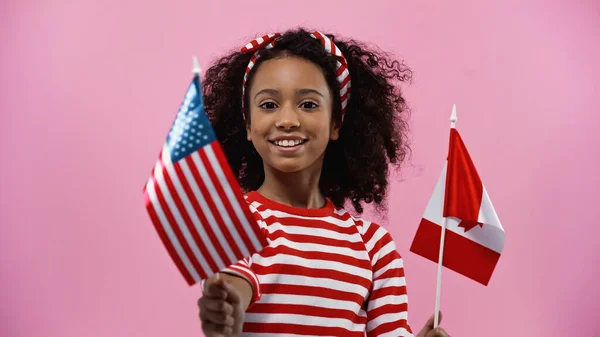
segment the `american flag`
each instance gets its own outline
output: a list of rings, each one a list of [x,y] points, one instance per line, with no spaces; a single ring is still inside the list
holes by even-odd
[[[204,111],[199,75],[195,75],[189,87],[182,104],[150,177],[144,189],[144,195],[146,207],[155,228],[175,264],[189,285],[197,284],[215,273],[262,249],[267,243],[246,202],[208,119]]]

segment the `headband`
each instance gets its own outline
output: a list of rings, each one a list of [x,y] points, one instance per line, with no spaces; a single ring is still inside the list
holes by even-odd
[[[320,41],[324,49],[329,53],[337,57],[336,74],[340,89],[341,111],[341,120],[343,122],[347,104],[350,97],[350,87],[351,89],[350,75],[346,59],[334,42],[325,35],[315,30],[310,36]],[[242,106],[245,98],[245,89],[250,72],[258,60],[261,49],[270,49],[274,47],[277,38],[281,37],[281,33],[275,33],[262,36],[252,41],[241,49],[241,53],[247,53],[254,52],[246,69],[243,80],[242,95]],[[245,113],[243,115],[245,120]]]

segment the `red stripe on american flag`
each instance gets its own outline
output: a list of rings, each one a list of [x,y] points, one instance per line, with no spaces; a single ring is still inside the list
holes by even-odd
[[[208,220],[205,215],[205,210],[204,212],[196,199],[194,202],[194,207],[197,208],[198,212],[202,217],[203,224],[206,231],[211,241],[223,263],[227,264],[230,259],[226,253],[220,242],[217,238],[213,230],[213,226]],[[204,199],[208,205],[209,202],[212,198],[208,191],[203,179],[200,174],[198,168],[194,162],[191,155],[186,158],[186,160],[189,166],[193,176]],[[215,216],[214,212],[211,208],[209,211]],[[202,150],[197,151],[202,153]]]
[[[247,237],[248,230],[250,229],[261,245],[265,246],[268,244],[258,225],[254,216],[250,210],[242,193],[241,189],[232,188],[234,195],[242,210],[246,219],[250,223],[250,228],[244,228],[240,234],[249,241],[244,241],[249,249],[253,250],[256,248]],[[216,143],[213,147],[213,150],[221,166],[229,184],[232,187],[238,184],[237,180],[230,168],[229,164],[220,144]]]
[[[235,256],[244,256],[241,252],[238,247],[238,245],[231,235],[227,225],[221,215],[217,206],[215,202],[214,203],[215,198],[219,198],[222,202],[227,197],[219,191],[220,182],[213,177],[215,177],[212,165],[208,159],[204,150],[198,152],[201,160],[209,175],[214,187],[217,189],[218,196],[212,196],[207,202],[214,216],[217,223],[212,225],[219,226],[229,246],[227,248],[232,250]],[[228,259],[227,266],[234,263],[237,261],[229,261]]]
[[[204,216],[197,205],[196,198],[183,171],[182,171],[180,163],[176,163],[174,166],[177,177],[181,183],[187,197],[194,210],[194,214],[198,217],[201,224],[206,222]],[[185,222],[189,229],[196,244],[199,248],[203,256],[207,262],[212,271],[215,271],[219,269],[211,254],[206,247],[204,242],[197,231],[193,223],[188,217],[184,218]],[[187,217],[187,209],[185,209],[185,213]],[[184,207],[182,206],[178,205],[178,207]]]
[[[179,228],[176,224],[176,222],[173,216],[169,207],[166,202],[163,194],[157,181],[155,179],[154,183],[155,191],[157,196],[158,202],[167,220],[167,223],[163,225],[165,225],[172,229],[175,235],[186,255],[189,260],[192,255],[190,249],[185,240]]]
[[[150,199],[148,194],[146,188],[144,188],[144,194],[146,206],[148,212],[152,222],[161,240],[175,264],[182,274],[189,285],[195,284],[195,281],[184,265],[179,256],[168,237],[167,233],[165,231],[163,226],[170,226],[170,224],[163,224],[161,223],[154,207],[153,203]]]
[[[232,207],[231,201],[227,196],[224,190],[223,183],[231,185],[227,180],[223,182],[217,176],[212,166],[212,164],[207,171],[212,181],[216,182],[215,187],[219,195],[223,202],[223,204],[227,211],[227,213],[232,221],[235,228],[242,240],[244,245],[248,247],[247,251],[252,253],[252,246],[246,234],[246,230],[242,226],[239,220]],[[221,168],[224,172],[227,164],[222,162],[218,161],[218,164]],[[218,146],[218,142],[213,142],[211,146],[213,150]],[[203,161],[210,162],[208,158],[204,153]],[[239,200],[236,200],[238,203],[239,205]],[[240,243],[235,247],[237,247]]]
[[[189,231],[191,222],[183,204],[166,168],[164,163],[161,158],[159,162],[161,166],[164,179],[169,193],[184,221]],[[187,242],[179,226],[172,226],[178,238],[178,239],[192,264],[201,278],[207,278],[207,272],[200,264]],[[168,217],[170,223],[177,224],[169,208],[167,217]],[[160,196],[159,199],[163,199]]]

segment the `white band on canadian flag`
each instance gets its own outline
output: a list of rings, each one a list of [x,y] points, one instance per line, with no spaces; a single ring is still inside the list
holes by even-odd
[[[351,86],[350,75],[347,62],[342,53],[332,40],[320,32],[315,31],[310,36],[320,41],[325,50],[338,58],[336,73],[336,78],[340,86],[341,118],[343,123],[347,105],[350,97]],[[261,48],[269,49],[274,47],[276,39],[282,35],[279,33],[275,33],[262,36],[250,42],[241,49],[242,53],[254,52],[246,69],[243,80],[242,93],[242,107],[244,110],[245,91],[248,78],[250,72],[258,60]],[[245,112],[243,116],[245,120]]]

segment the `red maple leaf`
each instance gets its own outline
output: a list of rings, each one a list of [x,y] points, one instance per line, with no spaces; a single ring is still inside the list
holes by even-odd
[[[483,227],[483,223],[472,221],[464,221],[464,220],[459,223],[458,227],[461,227],[467,232],[473,228],[477,226]]]

